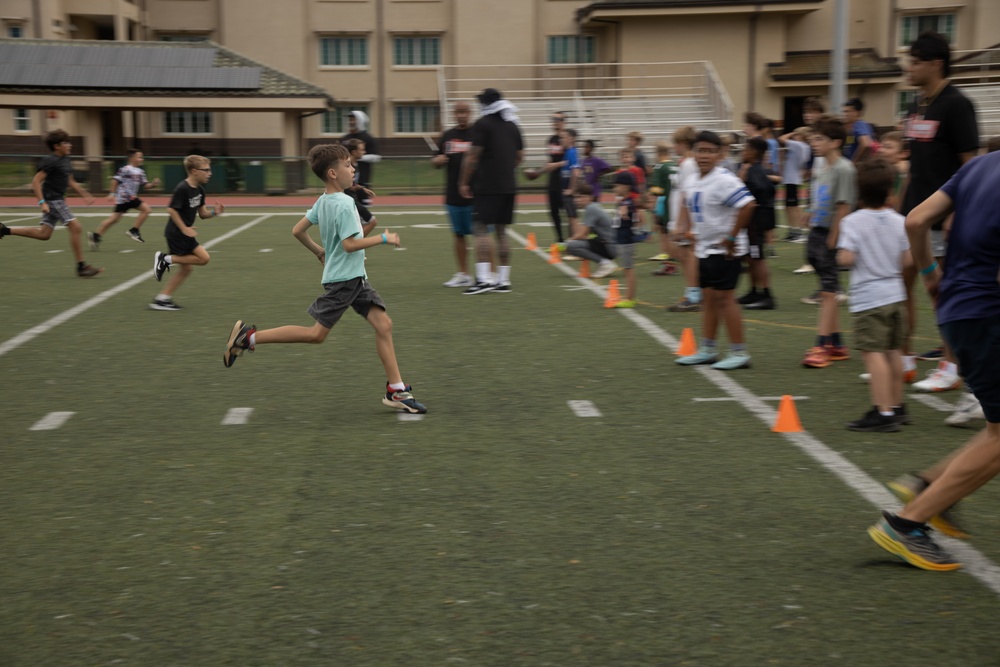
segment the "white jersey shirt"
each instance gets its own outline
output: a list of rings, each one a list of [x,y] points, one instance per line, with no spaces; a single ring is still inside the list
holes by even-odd
[[[145,171],[142,168],[129,165],[125,165],[115,174],[114,179],[117,183],[115,191],[115,200],[117,204],[124,204],[138,197],[141,190],[142,186],[148,183]]]
[[[741,179],[726,169],[716,165],[704,178],[699,172],[689,177],[682,184],[685,205],[689,213],[693,232],[696,236],[695,253],[698,258],[704,258],[714,254],[726,254],[726,247],[722,244],[730,234],[740,209],[755,200]],[[736,237],[734,255],[738,257],[747,254],[749,249],[747,233],[744,228]]]

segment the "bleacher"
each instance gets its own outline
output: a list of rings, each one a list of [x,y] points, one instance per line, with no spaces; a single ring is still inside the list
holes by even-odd
[[[472,99],[483,87],[497,87],[519,108],[522,133],[526,141],[527,164],[536,164],[544,159],[546,142],[552,131],[551,114],[559,110],[568,116],[567,126],[577,130],[581,139],[595,139],[602,157],[611,158],[616,150],[625,145],[625,134],[636,129],[643,133],[647,150],[660,139],[669,139],[674,130],[685,125],[720,131],[733,130],[732,106],[709,62],[650,63],[607,65],[574,66],[572,72],[551,65],[521,70],[517,67],[503,68],[457,68],[442,75],[441,85],[444,127],[452,124],[451,111],[454,101]]]
[[[991,83],[989,84],[962,84],[958,86],[964,94],[972,100],[976,108],[980,137],[982,142],[988,137],[1000,135],[1000,84]]]

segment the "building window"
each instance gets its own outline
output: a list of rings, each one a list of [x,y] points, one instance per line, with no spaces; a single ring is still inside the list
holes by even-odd
[[[366,105],[350,105],[348,106],[337,106],[332,110],[324,113],[322,119],[322,134],[331,135],[342,135],[348,133],[348,117],[350,112],[357,110],[368,114],[368,109]]]
[[[24,34],[23,26],[19,25],[8,25],[7,30],[7,37],[12,38],[22,38]]]
[[[394,128],[396,133],[434,133],[439,131],[439,109],[438,105],[421,104],[417,105],[401,105],[395,107],[395,124]]]
[[[579,63],[593,63],[595,59],[594,37],[589,35],[570,35],[566,36],[553,36],[548,38],[548,62],[552,64]]]
[[[441,64],[440,51],[440,37],[396,37],[394,41],[394,57],[393,64],[397,66],[429,66]]]
[[[948,40],[950,44],[955,44],[955,14],[936,14],[932,15],[908,16],[901,17],[900,47],[909,47],[922,32],[929,31],[938,32]]]
[[[176,112],[163,112],[163,130],[165,134],[209,134],[213,132],[213,112],[193,111],[180,111]]]
[[[30,132],[31,126],[30,111],[24,108],[12,109],[13,121],[13,127],[15,132]]]
[[[321,37],[319,41],[321,66],[334,66],[338,67],[353,66],[365,66],[369,64],[368,60],[367,37]]]
[[[913,102],[917,99],[918,91],[897,91],[897,117],[901,119],[905,119],[908,111]]]

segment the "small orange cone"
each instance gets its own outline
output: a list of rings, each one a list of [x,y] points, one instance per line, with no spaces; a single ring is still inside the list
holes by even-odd
[[[527,239],[526,250],[532,251],[538,249],[536,237],[532,231],[527,234]]]
[[[561,255],[558,244],[552,244],[549,249],[550,251],[550,257],[548,261],[549,264],[554,264],[561,263]]]
[[[591,274],[590,270],[589,261],[585,259],[582,261],[581,268],[579,273],[579,277],[584,278],[591,278]]]
[[[692,328],[683,328],[680,342],[675,352],[676,355],[681,356],[687,356],[695,354],[697,351],[697,344],[695,338],[694,333]]]
[[[792,396],[787,395],[782,396],[775,423],[772,429],[773,432],[784,433],[802,432],[803,430]]]
[[[611,279],[607,289],[607,295],[604,304],[604,308],[615,308],[618,303],[621,299],[619,291],[618,282],[616,279]]]

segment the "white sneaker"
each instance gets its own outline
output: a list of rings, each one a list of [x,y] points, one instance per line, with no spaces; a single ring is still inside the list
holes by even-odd
[[[469,287],[475,283],[467,273],[458,272],[448,281],[442,284],[443,286],[452,288]]]
[[[913,389],[924,392],[940,392],[958,389],[962,384],[962,380],[957,374],[946,371],[939,364],[939,367],[929,372],[924,380],[917,382],[912,385]]]
[[[961,399],[955,405],[954,412],[944,420],[945,424],[952,426],[964,426],[970,422],[976,420],[985,420],[985,416],[981,404],[972,393],[965,393]]]
[[[592,275],[592,278],[598,279],[599,278],[603,278],[614,272],[618,267],[613,261],[607,260],[603,260],[598,266]]]
[[[815,273],[815,269],[811,265],[806,264],[793,271],[794,274],[801,275],[810,274]]]

